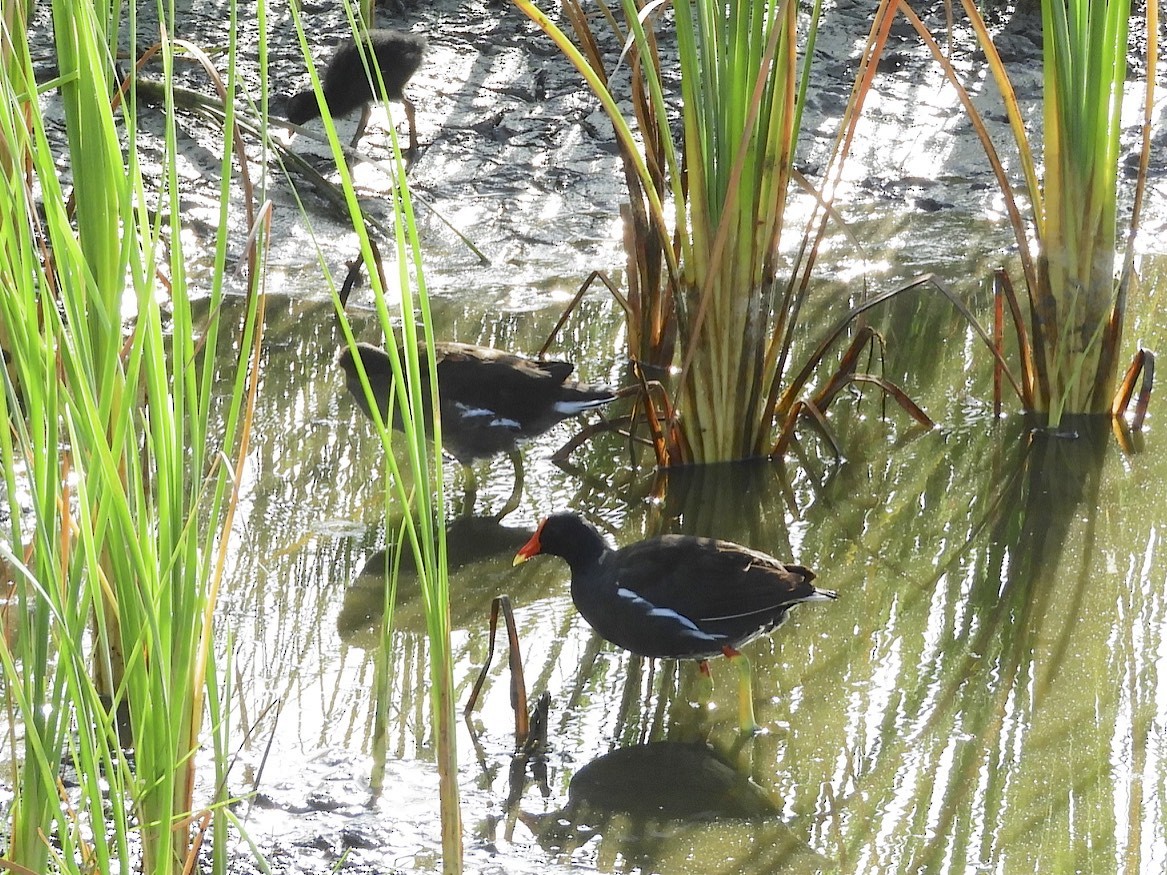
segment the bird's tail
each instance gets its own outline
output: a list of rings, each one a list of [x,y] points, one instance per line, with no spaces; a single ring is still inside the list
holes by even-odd
[[[583,384],[562,387],[559,400],[555,401],[554,408],[564,416],[572,416],[587,410],[597,408],[609,403],[619,397],[615,391],[606,387],[591,386]]]

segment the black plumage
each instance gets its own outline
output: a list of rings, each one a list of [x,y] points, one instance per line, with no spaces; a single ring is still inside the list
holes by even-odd
[[[643,657],[703,660],[719,655],[744,659],[737,649],[756,637],[770,631],[784,620],[790,608],[801,602],[836,599],[836,593],[814,587],[815,573],[800,565],[785,564],[768,555],[725,540],[666,534],[613,550],[595,528],[574,513],[560,513],[547,517],[515,558],[516,564],[541,553],[556,555],[566,560],[571,570],[571,594],[578,611],[604,639]],[[743,678],[743,726],[753,725],[752,706]],[[742,670],[748,677],[748,662]]]
[[[617,397],[613,390],[569,379],[575,367],[570,362],[533,360],[492,348],[453,342],[434,343],[444,450],[467,468],[472,483],[471,462],[503,453],[509,454],[516,467],[516,491],[507,503],[516,502],[521,489],[522,463],[516,447],[520,441],[542,434],[560,421],[605,404]],[[383,349],[367,344],[358,344],[358,352],[382,415],[388,415],[393,372],[389,356]],[[346,346],[339,351],[336,362],[345,373],[347,387],[362,410],[372,416],[351,351]],[[427,350],[424,344],[419,344],[422,373],[423,404],[427,410],[432,404],[429,390]],[[394,413],[393,427],[401,428],[401,418]]]
[[[341,117],[361,108],[362,116],[350,145],[355,145],[363,133],[369,117],[371,103],[379,101],[381,95],[375,70],[365,65],[374,59],[380,71],[388,99],[401,102],[405,110],[409,127],[409,151],[417,150],[417,142],[414,105],[404,94],[404,87],[420,65],[427,40],[423,35],[389,29],[373,29],[368,32],[369,55],[363,59],[354,38],[348,38],[341,43],[324,72],[321,83],[324,96],[333,117]],[[287,119],[296,124],[302,124],[321,115],[314,90],[308,89],[291,96],[287,108]]]
[[[802,566],[785,564],[768,555],[727,541],[680,535],[667,535],[637,542],[614,551],[595,528],[572,512],[548,516],[519,555],[524,559],[542,553],[560,556],[571,566],[571,593],[578,610],[601,636],[620,647],[645,657],[701,659],[721,655],[726,647],[735,649],[780,624],[791,607],[803,601],[833,599],[837,594],[813,587],[814,573]]]

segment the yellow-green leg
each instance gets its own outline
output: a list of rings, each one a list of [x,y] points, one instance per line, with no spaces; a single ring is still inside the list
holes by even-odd
[[[464,475],[464,491],[462,503],[460,508],[459,515],[464,516],[472,516],[477,496],[477,477],[473,468],[470,464],[463,462],[462,464]]]
[[[739,723],[742,731],[751,734],[758,732],[760,728],[755,719],[752,695],[752,671],[750,663],[747,657],[732,647],[727,646],[723,648],[724,655],[736,666],[739,677]]]
[[[706,700],[711,698],[714,688],[711,670],[707,659],[701,659],[698,664],[698,668],[701,679],[700,684],[700,689],[703,693]]]
[[[495,515],[495,519],[500,520],[517,509],[521,501],[524,482],[524,470],[522,458],[517,449],[512,449],[507,453],[514,467],[514,484],[511,494],[501,511]]]

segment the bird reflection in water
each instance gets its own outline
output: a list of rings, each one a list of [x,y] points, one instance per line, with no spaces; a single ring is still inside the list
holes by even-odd
[[[510,570],[510,555],[534,533],[531,528],[503,526],[495,517],[462,516],[450,521],[446,533],[447,555],[451,576],[474,565],[474,588],[458,586],[450,601],[451,621],[455,628],[469,628],[481,625],[489,613],[491,600],[501,593],[514,590],[516,581]],[[385,607],[385,577],[390,553],[383,549],[370,555],[346,591],[336,625],[343,641],[353,643],[379,626]],[[394,627],[401,630],[425,632],[425,618],[412,551],[406,547],[401,553]]]
[[[780,807],[763,788],[733,768],[704,743],[657,741],[614,750],[584,765],[571,778],[566,806],[541,815],[517,810],[517,797],[512,787],[514,815],[547,851],[577,859],[576,850],[594,843],[600,870],[675,871],[680,860],[709,859],[708,854],[694,850],[704,843],[717,843],[733,855],[742,854],[736,861],[746,871],[818,872],[829,863],[780,819]],[[737,831],[741,841],[726,841]]]

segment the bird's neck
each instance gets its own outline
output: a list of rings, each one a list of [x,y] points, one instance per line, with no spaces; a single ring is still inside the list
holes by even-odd
[[[599,532],[587,525],[580,531],[579,536],[571,546],[570,555],[563,556],[573,571],[587,569],[599,562],[610,549]]]

